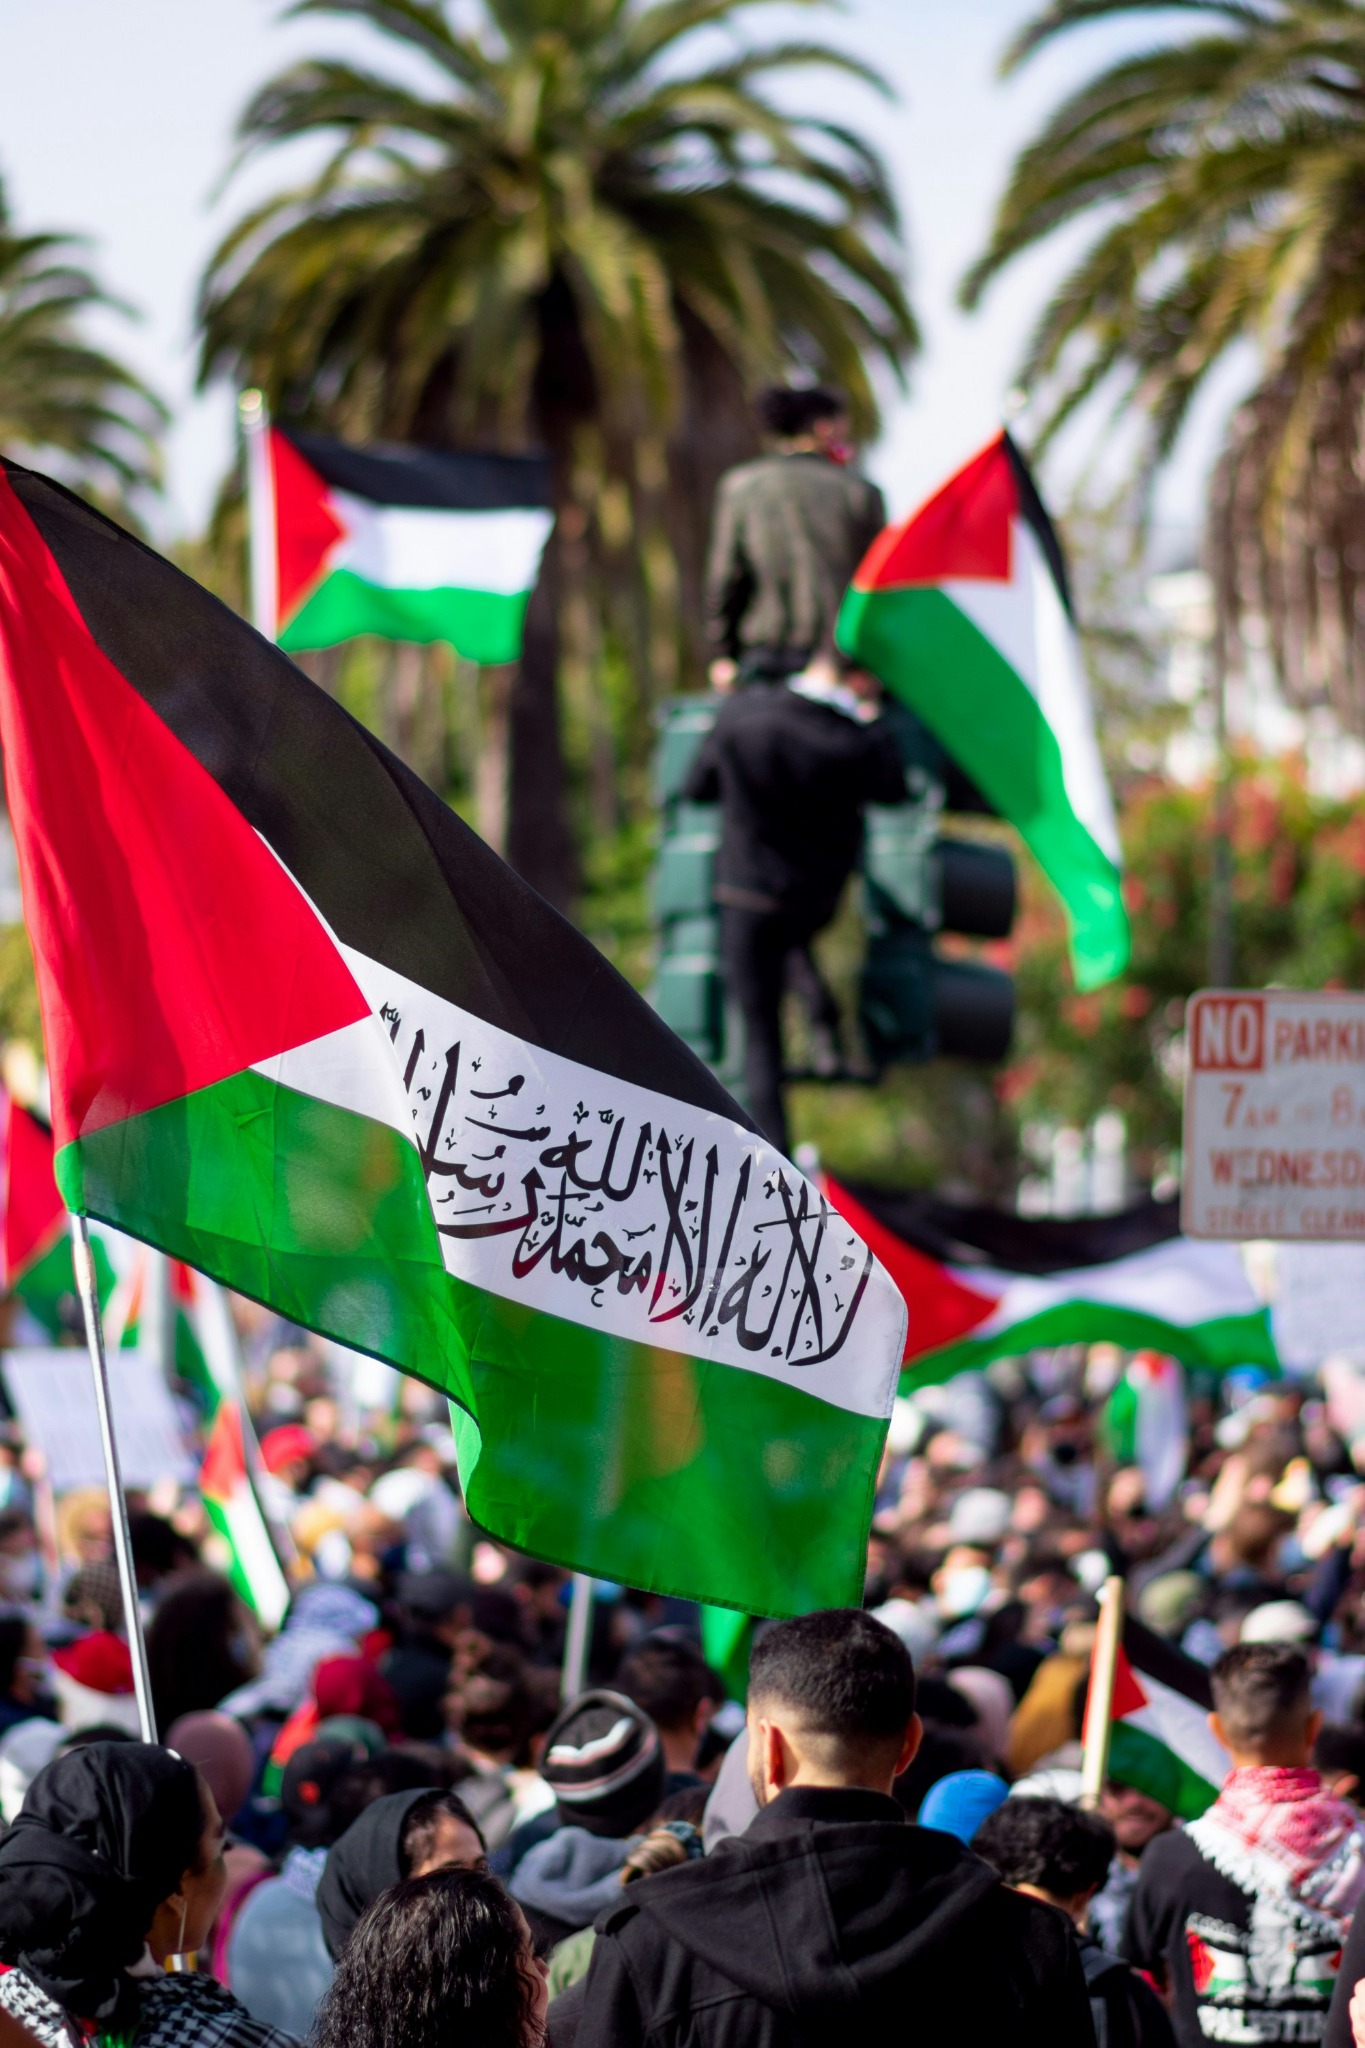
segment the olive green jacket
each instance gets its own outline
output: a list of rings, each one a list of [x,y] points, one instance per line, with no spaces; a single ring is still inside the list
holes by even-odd
[[[754,649],[790,651],[798,668],[813,654],[832,647],[835,619],[846,588],[864,553],[885,525],[885,506],[879,489],[855,471],[814,453],[763,456],[726,472],[719,485],[707,577],[708,641],[711,655],[741,660]]]

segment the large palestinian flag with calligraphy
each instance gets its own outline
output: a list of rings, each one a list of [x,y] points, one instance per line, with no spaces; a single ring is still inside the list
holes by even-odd
[[[904,523],[887,529],[871,547],[846,596],[838,624],[839,644],[869,667],[925,722],[995,810],[1017,827],[1062,899],[1068,917],[1073,968],[1079,987],[1090,989],[1122,973],[1129,956],[1129,933],[1121,894],[1119,842],[1073,618],[1065,565],[1058,539],[1019,451],[1003,431]]]
[[[457,1447],[470,1514],[494,1535],[536,1555],[634,1584],[775,1614],[859,1599],[873,1488],[903,1344],[904,1304],[855,1231],[751,1126],[709,1073],[577,931],[542,902],[432,793],[293,663],[170,565],[49,481],[9,464],[0,478],[0,734],[52,1077],[57,1176],[70,1207],[108,1220],[294,1319],[424,1377],[458,1404]]]
[[[525,612],[551,525],[548,462],[538,457],[432,451],[399,445],[361,448],[278,426],[269,430],[268,457],[275,530],[276,636],[283,647],[298,650],[332,646],[364,633],[419,644],[444,639],[472,662],[497,664],[519,658]]]

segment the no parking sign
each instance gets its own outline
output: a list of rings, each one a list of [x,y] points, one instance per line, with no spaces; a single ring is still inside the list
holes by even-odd
[[[1365,1241],[1365,993],[1209,990],[1197,993],[1188,1004],[1182,1221],[1186,1234],[1196,1237]]]

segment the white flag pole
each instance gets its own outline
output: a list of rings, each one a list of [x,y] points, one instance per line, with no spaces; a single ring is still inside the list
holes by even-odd
[[[1113,1693],[1124,1611],[1124,1580],[1118,1576],[1108,1577],[1099,1594],[1099,1618],[1093,1653],[1084,1727],[1082,1769],[1082,1804],[1091,1808],[1097,1807],[1107,1774],[1111,1732]]]
[[[586,1687],[593,1604],[593,1579],[588,1575],[574,1572],[573,1577],[562,1674],[562,1700],[567,1703],[578,1697]]]
[[[268,639],[275,640],[278,621],[278,570],[276,509],[269,436],[270,420],[264,393],[254,388],[239,394],[238,411],[244,446],[249,548],[250,604],[252,624]]]
[[[94,1381],[105,1470],[110,1499],[112,1533],[128,1634],[141,1738],[154,1743],[157,1739],[146,1650],[139,1607],[127,1511],[112,1416],[107,1365],[95,1273],[86,1218],[72,1213],[69,1217],[75,1275],[83,1313],[88,1349]]]

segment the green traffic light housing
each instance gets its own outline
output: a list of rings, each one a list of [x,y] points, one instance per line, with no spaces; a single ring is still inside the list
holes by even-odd
[[[989,808],[914,715],[893,704],[887,712],[906,768],[907,802],[868,812],[863,865],[867,947],[859,988],[859,1023],[873,1069],[949,1055],[990,1063],[1007,1056],[1013,1028],[1014,990],[1010,975],[977,961],[943,958],[934,946],[940,931],[987,939],[1007,937],[1016,911],[1015,863],[1004,847],[946,837],[939,830],[943,810],[985,812]],[[652,883],[652,907],[661,942],[652,999],[660,1015],[732,1088],[739,1085],[740,1047],[726,1009],[719,959],[719,922],[711,896],[720,820],[715,806],[682,803],[680,793],[695,754],[719,711],[720,699],[692,696],[662,707],[653,785],[664,825]]]

